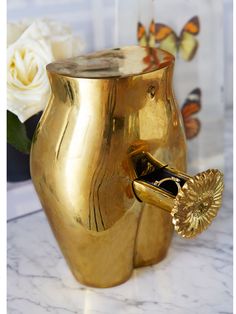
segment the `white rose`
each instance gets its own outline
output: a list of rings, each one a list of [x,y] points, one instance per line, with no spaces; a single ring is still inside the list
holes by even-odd
[[[7,46],[14,43],[20,36],[25,30],[29,25],[28,24],[28,23],[22,21],[23,22],[15,23],[8,23],[7,28]]]
[[[8,103],[8,110],[17,115],[21,122],[23,122],[38,112],[44,109],[50,96],[50,87],[46,72],[46,65],[55,60],[62,58],[67,58],[77,56],[82,51],[83,47],[79,38],[74,36],[68,27],[53,21],[44,19],[45,20],[37,20],[30,25],[25,22],[17,24],[12,23],[8,25],[8,65],[8,77],[7,81],[8,87],[7,93]]]

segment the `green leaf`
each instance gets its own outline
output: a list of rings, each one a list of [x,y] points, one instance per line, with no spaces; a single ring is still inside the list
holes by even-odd
[[[29,154],[30,150],[31,142],[27,136],[25,124],[20,122],[20,121],[16,115],[9,111],[7,111],[7,142],[17,149],[18,150],[26,154]]]

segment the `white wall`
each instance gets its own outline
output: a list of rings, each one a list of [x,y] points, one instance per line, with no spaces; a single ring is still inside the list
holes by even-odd
[[[224,0],[224,66],[225,74],[224,72],[225,82],[225,97],[226,105],[228,106],[232,105],[233,99],[233,0]]]
[[[124,30],[121,37],[117,32],[118,27],[122,28],[123,24],[119,26],[115,25],[117,18],[116,10],[118,6],[122,7],[122,12],[123,20],[129,18],[131,23],[135,15],[135,7],[131,5],[139,0],[53,0],[8,0],[8,21],[15,21],[26,18],[50,17],[55,18],[70,24],[74,29],[80,33],[86,44],[86,50],[90,51],[108,47],[116,46],[118,43],[122,44],[127,42],[127,34]],[[233,0],[221,0],[224,4],[224,44],[224,54],[225,100],[228,105],[232,105],[232,66],[233,62],[232,41],[232,22]],[[158,0],[156,2],[156,6],[158,6]],[[128,28],[128,24],[124,27]],[[127,10],[124,9],[126,6]]]
[[[129,40],[136,37],[136,31],[133,26],[139,14],[137,11],[137,1],[144,1],[149,3],[153,0],[8,0],[8,10],[7,12],[9,21],[17,21],[26,18],[41,18],[47,16],[70,24],[74,30],[78,32],[87,45],[86,50],[91,51],[102,48],[116,46],[120,44],[134,43]],[[209,125],[207,130],[203,128],[200,139],[197,139],[190,143],[189,151],[195,156],[196,162],[196,166],[192,165],[191,169],[198,168],[203,169],[208,166],[207,161],[210,167],[215,166],[215,158],[220,155],[223,159],[223,132],[217,120]],[[225,97],[225,102],[227,106],[232,106],[232,67],[233,63],[232,40],[232,18],[233,0],[221,0],[224,6],[224,41],[222,42],[224,54],[224,76],[225,82],[224,87]],[[28,180],[21,185],[15,183],[8,195],[8,219],[40,209],[40,205],[31,184]],[[157,7],[161,2],[164,6],[168,0],[155,0]],[[201,1],[206,2],[210,0],[191,0],[198,3]],[[116,14],[119,7],[123,14]],[[179,72],[179,76],[183,76],[182,67]],[[156,8],[156,15],[159,16],[159,8]],[[186,93],[183,93],[183,98],[190,87],[186,86]],[[176,14],[172,9],[169,14]],[[170,0],[176,4],[177,0]],[[141,16],[143,22],[145,20],[144,16]],[[213,147],[213,143],[220,146]],[[181,0],[188,3],[190,0]],[[167,7],[166,17],[169,13]],[[215,138],[217,140],[211,141]],[[214,116],[214,110],[212,116]],[[216,166],[218,165],[218,160]]]

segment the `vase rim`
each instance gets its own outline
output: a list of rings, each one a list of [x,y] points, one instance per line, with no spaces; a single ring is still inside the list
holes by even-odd
[[[113,78],[123,78],[141,75],[162,69],[171,65],[174,61],[174,56],[167,52],[158,48],[134,46],[128,46],[119,48],[108,49],[71,58],[56,61],[47,65],[47,72],[74,78],[104,79]]]

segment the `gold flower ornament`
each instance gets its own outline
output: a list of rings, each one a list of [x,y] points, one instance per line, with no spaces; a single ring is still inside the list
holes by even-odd
[[[176,232],[183,237],[190,238],[194,237],[206,229],[215,217],[217,214],[222,202],[222,195],[224,186],[223,181],[223,175],[220,171],[213,169],[208,170],[188,179],[183,186],[176,197],[174,203],[174,207],[171,213],[172,217],[172,221],[175,227]]]

